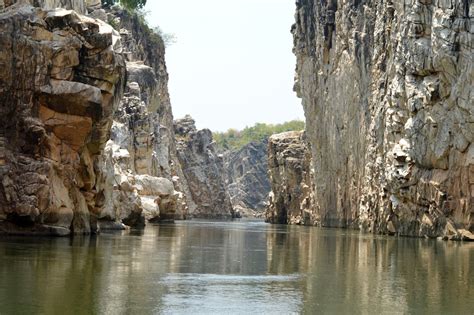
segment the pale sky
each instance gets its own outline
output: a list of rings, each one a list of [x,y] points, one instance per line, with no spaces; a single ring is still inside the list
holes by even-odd
[[[292,90],[295,65],[295,58],[292,52],[292,36],[289,31],[294,21],[295,0],[148,0],[145,10],[149,11],[148,19],[150,26],[159,26],[165,33],[173,33],[178,41],[167,49],[166,58],[170,79],[169,86],[174,117],[180,118],[189,113],[196,121],[198,128],[209,128],[214,131],[224,131],[230,128],[242,129],[257,122],[278,123],[304,117],[301,102]]]

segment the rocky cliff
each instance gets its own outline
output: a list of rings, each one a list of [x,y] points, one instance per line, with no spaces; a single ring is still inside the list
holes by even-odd
[[[209,129],[197,130],[195,126],[195,122],[189,115],[184,118],[176,120],[174,126],[176,137],[178,157],[189,188],[190,199],[194,201],[189,206],[188,214],[190,217],[203,218],[228,218],[234,216],[234,211],[229,196],[225,182],[225,176],[223,155],[217,153],[212,137],[212,133]]]
[[[22,234],[47,234],[60,235],[97,232],[101,228],[125,228],[124,224],[132,226],[143,226],[147,220],[171,220],[187,212],[185,192],[187,186],[178,161],[174,139],[173,120],[167,87],[168,77],[164,58],[165,48],[162,39],[148,28],[140,17],[116,7],[104,11],[97,0],[79,1],[0,1],[0,66],[0,202],[0,232]],[[116,30],[103,21],[112,22]],[[88,18],[77,12],[89,14]],[[57,5],[71,10],[59,9]]]
[[[414,236],[443,236],[456,239],[470,238],[474,229],[474,44],[474,2],[467,0],[413,0],[403,1],[385,0],[375,1],[297,0],[296,25],[292,29],[294,37],[294,51],[297,57],[297,70],[295,89],[302,99],[305,112],[308,138],[311,144],[314,167],[315,198],[314,223],[326,226],[356,227],[375,232]]]
[[[169,221],[182,216],[187,211],[185,195],[176,191],[185,191],[186,183],[176,153],[174,138],[173,119],[168,89],[168,75],[165,62],[165,47],[162,39],[145,24],[140,17],[117,7],[113,7],[106,13],[100,8],[90,13],[109,21],[119,30],[124,48],[123,53],[126,59],[127,83],[124,96],[114,114],[111,137],[107,144],[99,167],[102,171],[99,190],[103,195],[102,206],[99,216],[104,227],[113,227],[122,222],[128,225],[141,226],[146,220],[159,221]]]
[[[122,92],[125,74],[125,63],[121,53],[120,36],[104,22],[80,15],[74,11],[59,9],[48,10],[22,4],[5,1],[8,6],[0,15],[0,232],[48,234],[90,233],[98,229],[95,203],[98,197],[96,184],[97,172],[93,165],[101,153],[110,134],[113,112],[118,106]]]
[[[265,217],[267,222],[281,224],[310,224],[315,221],[313,209],[314,205],[313,186],[313,177],[311,163],[311,153],[304,132],[293,131],[270,136],[268,143],[268,171],[271,183],[271,191],[269,195]]]
[[[235,212],[245,216],[261,216],[265,208],[268,195],[271,189],[268,174],[267,151],[268,140],[250,143],[238,150],[224,153],[224,165],[227,189],[229,193],[231,202]]]

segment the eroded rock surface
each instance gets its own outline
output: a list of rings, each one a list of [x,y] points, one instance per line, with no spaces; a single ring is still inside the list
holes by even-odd
[[[227,218],[233,216],[234,213],[225,182],[225,176],[223,156],[217,153],[212,138],[212,133],[209,129],[197,130],[195,126],[195,122],[189,115],[184,118],[176,120],[174,127],[176,136],[178,156],[181,164],[182,170],[189,186],[189,190],[194,204],[189,206],[189,216],[199,218]]]
[[[165,48],[161,37],[150,30],[139,17],[115,6],[105,11],[97,0],[79,1],[30,1],[43,9],[31,7],[28,1],[7,1],[0,4],[7,8],[0,15],[0,66],[1,127],[0,132],[0,211],[1,231],[11,233],[65,235],[71,233],[89,233],[104,229],[123,229],[127,226],[143,227],[147,221],[170,221],[185,216],[187,211],[186,190],[187,186],[178,161],[174,139],[173,119],[167,86],[168,78],[164,56]],[[99,18],[85,17],[72,10],[59,9],[47,10],[57,5]],[[114,23],[116,30],[103,21]]]
[[[143,24],[139,17],[117,7],[113,7],[103,19],[110,21],[119,29],[124,48],[123,53],[127,60],[127,83],[124,96],[114,114],[111,137],[99,167],[102,171],[100,190],[104,194],[103,207],[99,216],[103,226],[116,226],[120,222],[134,226],[143,226],[146,221],[172,221],[176,216],[180,217],[187,212],[185,195],[169,188],[173,187],[183,192],[184,179],[176,154],[171,106],[167,87],[168,77],[165,61],[165,47],[162,39]],[[90,14],[104,15],[105,11],[99,8]],[[152,185],[155,189],[143,189],[144,177],[148,186]]]
[[[295,89],[302,99],[306,115],[307,134],[312,148],[315,181],[315,196],[314,223],[325,226],[358,227],[375,232],[414,236],[461,238],[474,230],[474,44],[474,3],[468,0],[352,1],[335,1],[298,0],[297,4],[296,23],[293,28],[297,70]]]
[[[311,153],[307,143],[304,132],[292,131],[270,136],[268,143],[268,169],[272,190],[269,195],[268,206],[266,210],[266,221],[271,223],[284,224],[311,224],[314,220],[312,211],[314,206],[313,193],[313,181],[311,161]]]
[[[268,195],[271,189],[268,175],[267,150],[268,142],[265,138],[265,141],[249,143],[242,148],[236,151],[232,151],[224,153],[224,163],[225,167],[227,189],[235,212],[244,216],[254,216],[258,217],[262,216],[265,210]]]
[[[100,21],[80,15],[74,11],[61,9],[47,10],[17,3],[0,13],[0,225],[0,232],[27,234],[50,234],[89,233],[97,230],[97,201],[100,197],[97,192],[96,181],[97,174],[94,163],[102,151],[110,134],[112,116],[122,92],[125,73],[125,63],[121,55],[120,36],[110,26]]]

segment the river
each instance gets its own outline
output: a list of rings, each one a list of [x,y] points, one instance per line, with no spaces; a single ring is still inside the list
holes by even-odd
[[[141,231],[131,231],[88,237],[62,238],[32,238],[0,237],[0,314],[288,314],[472,314],[474,307],[474,244],[421,239],[386,237],[338,229],[323,229],[311,227],[270,225],[257,221],[215,222],[200,221],[186,221],[168,225],[151,225]]]

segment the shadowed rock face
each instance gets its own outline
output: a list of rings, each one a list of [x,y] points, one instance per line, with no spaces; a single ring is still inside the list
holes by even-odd
[[[225,183],[225,179],[223,159],[222,155],[217,154],[212,138],[211,130],[205,129],[198,131],[195,126],[195,122],[189,115],[184,118],[176,120],[174,126],[177,144],[177,150],[182,169],[187,181],[192,199],[195,205],[189,207],[189,216],[200,218],[227,218],[233,216],[234,212],[230,200]]]
[[[97,230],[97,205],[96,172],[94,162],[102,151],[109,136],[113,113],[122,94],[125,63],[121,55],[120,37],[108,24],[62,9],[46,10],[26,5],[15,4],[0,14],[0,117],[0,232],[31,234],[50,234],[89,233]]]
[[[268,195],[270,191],[270,182],[268,177],[267,150],[268,140],[250,143],[237,151],[226,152],[224,157],[227,189],[229,193],[232,205],[234,209],[245,216],[260,216],[264,212]]]
[[[311,143],[315,178],[315,194],[314,225],[354,227],[376,232],[415,236],[443,236],[456,239],[471,238],[474,230],[474,107],[473,102],[474,61],[473,33],[474,23],[474,4],[470,1],[441,0],[425,1],[418,0],[404,1],[332,1],[298,0],[297,4],[296,23],[293,27],[294,51],[297,57],[297,72],[295,89],[303,101],[308,138]]]
[[[267,222],[279,224],[311,224],[314,220],[312,213],[314,203],[313,199],[311,163],[311,154],[305,138],[304,132],[293,131],[270,136],[268,143],[268,171],[272,190],[269,195],[268,205],[265,216]]]

